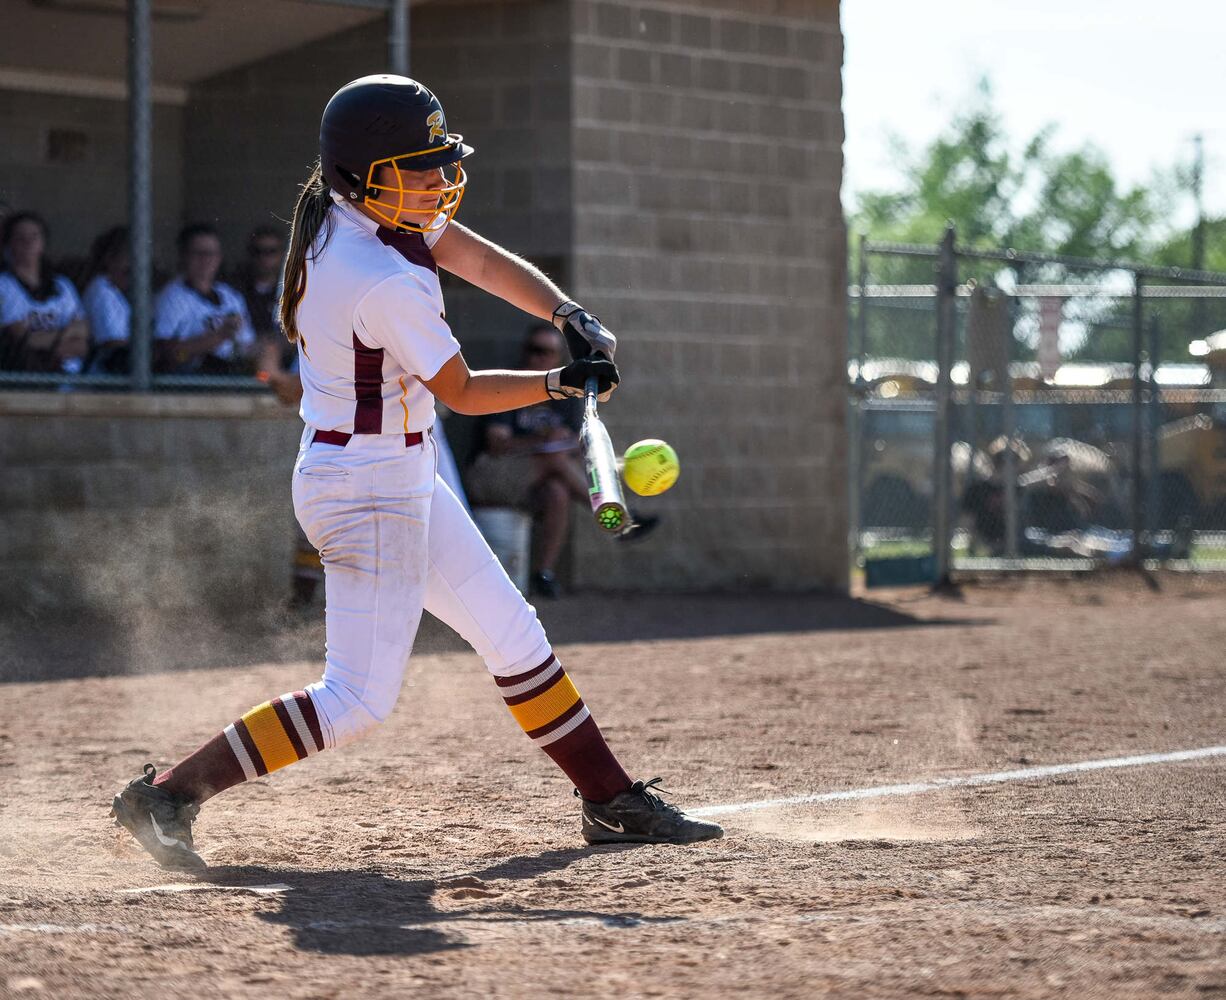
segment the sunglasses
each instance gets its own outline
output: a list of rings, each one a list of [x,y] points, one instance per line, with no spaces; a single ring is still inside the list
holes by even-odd
[[[530,344],[525,347],[525,354],[548,354],[557,353],[558,348],[554,345]]]

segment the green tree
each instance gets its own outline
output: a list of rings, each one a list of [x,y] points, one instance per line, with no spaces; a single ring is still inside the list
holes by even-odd
[[[935,244],[949,221],[956,226],[959,245],[972,248],[1013,248],[1044,253],[1111,259],[1127,258],[1141,252],[1163,205],[1154,191],[1141,187],[1121,189],[1104,154],[1090,144],[1071,152],[1054,151],[1055,126],[1047,126],[1018,149],[1004,130],[988,81],[981,79],[966,110],[954,117],[945,133],[913,155],[896,141],[902,162],[900,186],[895,190],[860,192],[852,219],[852,231],[867,234],[871,240]]]
[[[979,249],[1013,248],[1045,254],[1111,260],[1142,259],[1154,243],[1153,229],[1165,215],[1170,192],[1168,183],[1124,188],[1116,180],[1106,156],[1091,144],[1069,151],[1056,149],[1056,126],[1048,126],[1020,145],[1008,136],[993,101],[990,84],[984,78],[944,133],[915,153],[896,142],[902,173],[897,188],[858,193],[851,221],[852,234],[866,234],[871,241],[936,245],[950,221],[955,225],[960,247]],[[931,359],[935,334],[929,311],[916,311],[919,301],[892,303],[876,299],[869,313],[869,351],[870,355]],[[870,280],[876,283],[931,283],[932,260],[873,255]],[[1052,266],[1010,265],[1018,282],[1094,281],[1102,273]],[[958,263],[961,280],[997,281],[1004,267],[998,262],[963,259]],[[1085,318],[1103,320],[1103,332],[1117,320],[1115,308],[1105,307],[1102,317]],[[856,273],[856,240],[851,245],[853,277]]]

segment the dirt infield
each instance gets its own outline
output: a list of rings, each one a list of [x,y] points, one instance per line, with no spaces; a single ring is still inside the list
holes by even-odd
[[[690,848],[584,849],[568,784],[514,726],[478,660],[435,631],[427,636],[393,719],[368,740],[230,791],[205,805],[196,838],[212,869],[201,879],[160,871],[106,820],[110,795],[148,759],[165,766],[253,704],[314,679],[315,661],[252,663],[242,656],[170,660],[180,670],[125,675],[80,653],[70,679],[0,684],[0,995],[19,997],[697,996],[846,997],[1226,997],[1226,756],[729,813],[726,840]],[[614,746],[639,776],[661,774],[684,805],[711,806],[1226,744],[1226,583],[1171,576],[1154,593],[1134,577],[973,585],[960,600],[899,593],[858,601],[806,598],[580,599],[548,609],[559,652]],[[319,635],[314,625],[274,644],[278,660],[305,655]]]

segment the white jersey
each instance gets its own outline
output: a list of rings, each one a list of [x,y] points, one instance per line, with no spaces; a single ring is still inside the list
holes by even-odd
[[[217,328],[232,314],[240,317],[238,332],[211,352],[213,356],[226,360],[250,354],[255,338],[244,299],[236,289],[222,282],[215,282],[212,296],[207,296],[193,289],[180,277],[168,283],[157,297],[154,308],[154,337],[165,340],[182,340],[192,338]]]
[[[299,367],[303,388],[300,416],[313,429],[363,434],[401,434],[427,430],[434,421],[434,398],[420,382],[431,379],[461,349],[444,318],[444,304],[431,250],[443,230],[424,234],[395,232],[380,225],[334,196],[332,233],[323,252],[313,260],[308,255],[306,289],[296,315],[299,332]]]
[[[85,311],[95,345],[126,341],[130,332],[131,307],[126,295],[104,275],[99,274],[89,282],[82,297]]]
[[[80,300],[72,283],[63,275],[55,275],[44,281],[44,287],[32,291],[24,285],[12,271],[4,270],[0,272],[0,328],[23,322],[27,323],[31,333],[62,329],[74,321],[84,317]]]

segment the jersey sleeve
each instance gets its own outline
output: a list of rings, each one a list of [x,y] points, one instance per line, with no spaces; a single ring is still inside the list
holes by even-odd
[[[157,297],[154,308],[154,339],[179,339],[185,335],[181,328],[185,325],[186,315],[183,300],[175,284],[170,284]]]
[[[443,316],[443,306],[440,294],[412,272],[401,272],[379,283],[359,302],[354,319],[355,333],[366,346],[385,349],[406,372],[425,381],[432,379],[446,362],[461,350]]]
[[[74,285],[68,278],[61,275],[55,279],[57,294],[62,300],[63,304],[62,325],[66,326],[70,323],[86,318],[81,299]]]
[[[9,326],[19,322],[24,318],[25,314],[22,302],[14,281],[9,274],[0,274],[0,328]]]

